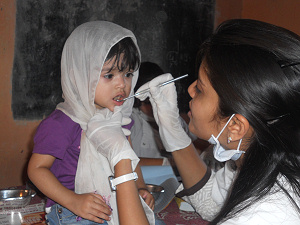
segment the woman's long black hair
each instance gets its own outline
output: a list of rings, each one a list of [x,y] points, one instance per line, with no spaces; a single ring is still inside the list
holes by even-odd
[[[241,212],[270,193],[271,188],[275,185],[285,192],[287,197],[300,214],[299,204],[300,194],[300,71],[300,37],[286,29],[262,22],[253,20],[240,19],[228,21],[220,25],[214,34],[203,44],[199,53],[199,63],[204,59],[208,72],[208,77],[219,98],[219,109],[218,113],[221,118],[229,117],[234,113],[243,115],[249,122],[255,134],[250,140],[250,144],[244,156],[242,165],[225,203],[218,216],[210,223],[215,224],[236,216]],[[278,181],[280,175],[285,177],[298,197],[295,201],[288,192]]]

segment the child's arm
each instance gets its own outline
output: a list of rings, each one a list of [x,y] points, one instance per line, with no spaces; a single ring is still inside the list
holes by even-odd
[[[135,171],[138,175],[139,178],[138,179],[136,182],[136,183],[138,190],[139,194],[144,200],[149,207],[153,210],[154,210],[155,201],[153,196],[152,195],[147,189],[147,187],[143,178],[142,172],[139,164],[138,164],[135,170]],[[130,136],[128,136],[128,140],[131,146],[132,146],[131,140]]]
[[[112,168],[114,168],[114,177],[116,178],[133,172],[133,168],[136,168],[137,163],[139,160],[129,143],[121,128],[122,118],[121,107],[115,106],[113,114],[107,113],[106,109],[99,110],[96,116],[99,120],[90,121],[90,126],[96,126],[98,131],[87,135],[94,146],[99,146],[98,143],[101,143],[101,148],[97,147],[97,151],[105,157],[107,158]],[[125,225],[137,224],[142,225],[149,224],[140,199],[136,183],[134,180],[131,180],[117,185],[116,195],[117,201],[117,208],[118,208],[120,224]]]
[[[134,180],[131,180],[117,185],[117,189],[116,193],[117,199],[117,205],[119,214],[119,218],[120,224],[124,225],[135,224],[144,225],[149,224],[141,203],[138,192],[136,184]],[[115,166],[115,178],[129,173],[132,173],[131,160],[127,159],[120,160]],[[138,180],[141,178],[139,176]]]
[[[110,220],[111,213],[110,209],[106,204],[100,195],[91,193],[83,194],[77,194],[73,191],[68,189],[62,185],[50,170],[51,167],[54,162],[55,158],[54,156],[34,153],[31,158],[29,162],[28,169],[28,175],[30,179],[40,191],[44,194],[49,198],[61,205],[67,208],[75,214],[83,218],[91,220],[95,222],[101,223],[104,221],[101,219]]]
[[[136,187],[137,185],[139,195],[143,198],[147,205],[153,210],[154,210],[155,201],[153,196],[152,195],[148,190],[146,185],[144,181],[140,166],[138,164],[135,170],[135,171],[138,175],[138,180],[136,182]]]

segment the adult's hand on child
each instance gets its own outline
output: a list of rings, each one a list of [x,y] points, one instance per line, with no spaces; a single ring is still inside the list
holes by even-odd
[[[173,79],[172,75],[168,73],[169,74],[164,74],[157,77],[140,87],[137,91],[138,92],[142,91],[150,87],[150,92],[136,96],[138,98],[142,101],[149,97],[150,101],[152,105],[154,117],[159,127],[159,133],[165,148],[168,152],[172,152],[186,147],[191,144],[191,140],[182,127],[179,117],[180,117],[179,112],[177,105],[177,94],[174,82],[158,88],[158,85],[167,81]]]
[[[154,210],[155,202],[153,195],[147,190],[142,188],[138,190],[139,194],[144,200],[147,205],[153,210]]]
[[[102,196],[98,194],[88,193],[84,194],[76,194],[74,198],[71,200],[73,200],[68,208],[75,214],[78,216],[78,221],[81,218],[87,219],[98,223],[102,223],[105,221],[103,220],[109,221],[111,213],[112,213],[110,208],[106,203]]]
[[[112,171],[114,171],[114,166],[122,159],[130,159],[132,162],[132,169],[134,170],[139,160],[130,145],[122,129],[122,120],[124,124],[123,117],[121,111],[121,107],[116,106],[114,112],[112,112],[106,108],[98,111],[88,123],[87,128],[86,134],[88,138],[95,147],[97,151],[107,158],[110,163]]]

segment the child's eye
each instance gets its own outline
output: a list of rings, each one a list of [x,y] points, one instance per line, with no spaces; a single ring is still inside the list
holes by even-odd
[[[128,73],[124,76],[128,78],[135,76],[132,74],[134,73]]]
[[[107,74],[103,76],[104,78],[108,79],[112,79],[113,75],[111,74]]]

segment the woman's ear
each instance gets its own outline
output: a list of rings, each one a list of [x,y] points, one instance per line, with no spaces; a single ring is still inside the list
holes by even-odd
[[[245,137],[248,132],[250,128],[250,126],[248,120],[243,116],[239,114],[235,114],[235,115],[229,123],[227,127],[228,131],[228,137],[230,137],[232,141],[240,140],[241,139]]]

